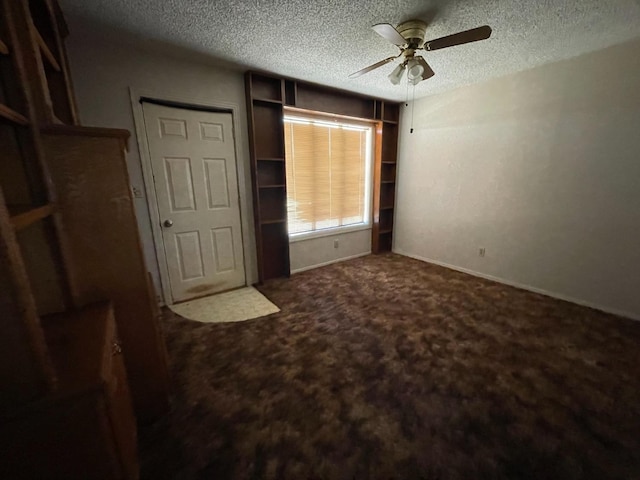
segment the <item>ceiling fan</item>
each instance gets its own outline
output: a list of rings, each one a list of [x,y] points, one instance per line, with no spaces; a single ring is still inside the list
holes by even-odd
[[[427,25],[424,21],[415,19],[401,23],[396,28],[389,24],[383,23],[372,26],[374,31],[387,40],[399,47],[400,51],[399,55],[387,58],[351,74],[348,78],[356,78],[395,60],[403,56],[402,61],[389,76],[390,81],[395,85],[399,84],[406,69],[408,82],[414,85],[435,75],[435,73],[422,56],[416,55],[418,50],[432,51],[487,39],[491,36],[492,30],[490,26],[483,26],[432,40],[424,41]]]

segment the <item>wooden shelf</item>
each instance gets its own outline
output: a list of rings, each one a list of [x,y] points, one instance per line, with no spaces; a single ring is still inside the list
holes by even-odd
[[[380,229],[379,232],[380,235],[392,233],[393,229],[391,228],[387,228],[385,229]]]
[[[390,164],[395,165],[398,163],[395,161],[383,161],[380,163],[385,164]]]
[[[394,184],[395,182],[395,180],[382,180],[381,183],[384,184]]]
[[[263,225],[277,224],[282,223],[286,223],[287,220],[285,219],[275,219],[273,220],[266,220],[259,222]]]
[[[4,55],[8,55],[9,53],[9,49],[7,45],[0,39],[0,54]]]
[[[283,158],[259,158],[261,157],[257,158],[258,161],[273,162],[283,162],[286,160]]]
[[[390,205],[386,206],[382,206],[381,205],[380,210],[389,210],[394,209],[394,206],[393,205]]]
[[[398,121],[390,120],[383,120],[383,123],[395,125],[399,124],[398,123]]]
[[[38,221],[51,215],[54,213],[54,209],[53,205],[50,204],[38,207],[28,206],[13,206],[15,207],[8,206],[9,210],[11,213],[11,221],[15,230],[19,231]]]
[[[0,102],[0,117],[10,121],[18,125],[27,126],[29,123],[28,119],[24,116],[5,105]]]
[[[286,186],[283,184],[274,184],[270,185],[261,185],[258,187],[262,189],[275,188],[283,188]]]
[[[272,104],[277,105],[282,105],[283,103],[282,101],[278,100],[269,99],[265,98],[259,98],[253,97],[253,102],[262,103]]]
[[[96,137],[111,137],[121,139],[127,149],[130,136],[130,131],[123,129],[81,126],[61,124],[52,124],[50,125],[44,125],[40,126],[40,132],[44,134],[53,135],[57,135],[77,137],[77,136]]]
[[[42,56],[49,64],[55,71],[60,72],[61,68],[57,60],[44,40],[40,33],[36,29],[36,39],[41,52]]]

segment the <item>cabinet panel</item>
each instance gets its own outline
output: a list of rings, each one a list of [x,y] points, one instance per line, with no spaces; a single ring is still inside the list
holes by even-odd
[[[398,122],[399,118],[399,104],[393,104],[385,101],[384,108],[384,116],[383,120],[393,122]]]
[[[397,159],[398,130],[398,125],[385,123],[383,126],[382,153],[382,161],[394,163]]]
[[[17,233],[18,241],[20,245],[21,254],[27,271],[30,287],[40,316],[64,311],[66,307],[63,294],[62,286],[64,278],[58,268],[53,247],[53,243],[49,240],[53,237],[51,218],[33,224]]]
[[[59,194],[58,202],[62,224],[71,252],[70,265],[75,277],[80,305],[106,298],[113,300],[116,320],[124,347],[126,365],[137,415],[141,419],[153,418],[166,410],[168,399],[168,375],[164,345],[159,326],[148,301],[147,269],[144,263],[124,155],[124,146],[121,138],[90,136],[66,135],[67,127],[60,127],[58,134],[48,132],[43,138],[47,159],[51,166],[52,179]]]
[[[251,82],[252,94],[252,98],[264,99],[276,101],[281,101],[282,82],[280,79],[257,74],[252,74]]]
[[[26,414],[4,424],[0,446],[3,453],[0,462],[0,478],[19,478],[28,479],[51,478],[70,480],[99,479],[110,480],[123,478],[115,449],[109,433],[109,426],[104,403],[94,395],[84,395],[71,400],[45,403]]]
[[[57,478],[68,480],[83,479],[136,480],[138,476],[136,442],[136,427],[128,393],[126,373],[114,341],[116,333],[111,305],[107,302],[101,302],[76,312],[57,314],[43,318],[43,324],[49,349],[59,378],[56,392],[28,405],[2,424],[3,434],[0,438],[0,478],[24,478],[28,479]]]
[[[125,478],[136,479],[138,473],[137,452],[137,431],[131,403],[130,394],[122,355],[114,352],[112,376],[108,388],[107,406],[111,425],[114,435],[114,439]]]
[[[259,195],[260,201],[260,215],[261,223],[271,222],[275,221],[286,222],[286,218],[287,214],[286,209],[286,193],[284,187],[277,188],[260,189]]]
[[[286,228],[286,223],[282,222],[262,225],[262,234],[264,245],[264,272],[265,278],[276,278],[282,276],[284,268],[288,273],[289,267],[289,249],[288,238]]]
[[[283,116],[282,107],[278,105],[266,105],[259,103],[254,105],[253,109],[254,121],[254,140],[256,155],[259,158],[284,158],[284,143]]]
[[[286,183],[285,168],[285,163],[276,161],[262,161],[258,160],[257,169],[258,181],[258,185],[262,187],[274,185],[283,185]]]
[[[374,119],[375,100],[367,97],[361,97],[356,95],[298,82],[297,89],[296,107],[314,111],[331,113],[366,119]]]

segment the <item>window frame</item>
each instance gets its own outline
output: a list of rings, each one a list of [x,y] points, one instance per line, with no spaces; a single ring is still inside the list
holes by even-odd
[[[364,221],[359,223],[296,233],[289,233],[289,219],[287,214],[287,234],[290,243],[366,230],[371,230],[373,225],[373,197],[376,137],[376,122],[355,118],[338,117],[315,112],[309,112],[289,111],[285,110],[283,116],[283,125],[292,120],[298,122],[324,125],[331,127],[337,124],[366,131],[365,171],[364,178]],[[285,168],[287,167],[286,154],[285,150]],[[289,189],[287,187],[287,202]]]

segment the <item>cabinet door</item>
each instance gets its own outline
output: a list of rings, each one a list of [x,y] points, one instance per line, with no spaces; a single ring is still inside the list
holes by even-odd
[[[137,455],[137,433],[135,420],[133,412],[121,348],[118,342],[114,339],[112,347],[113,356],[112,361],[112,374],[107,386],[107,405],[111,426],[122,467],[123,477],[128,480],[139,478]]]
[[[24,479],[107,480],[123,479],[120,463],[108,417],[106,404],[102,393],[98,390],[62,399],[52,399],[36,405],[28,412],[2,425],[2,435],[0,435],[0,479]]]

